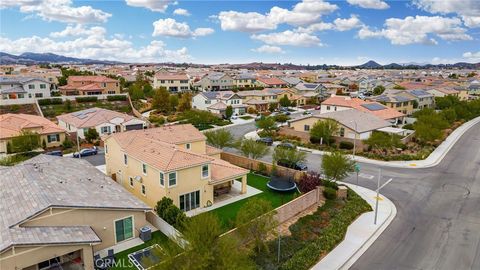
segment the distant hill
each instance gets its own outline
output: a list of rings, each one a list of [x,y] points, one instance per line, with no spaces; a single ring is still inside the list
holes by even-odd
[[[0,64],[29,64],[52,63],[66,63],[89,64],[118,64],[122,62],[114,61],[102,60],[86,59],[70,57],[55,54],[51,53],[40,53],[26,52],[19,55],[14,55],[2,52],[0,52]]]
[[[362,68],[367,68],[365,69],[373,68],[373,69],[377,68],[381,68],[383,66],[378,63],[372,60],[369,61],[361,65],[355,67]]]

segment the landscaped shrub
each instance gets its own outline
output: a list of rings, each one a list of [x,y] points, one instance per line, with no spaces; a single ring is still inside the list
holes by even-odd
[[[173,200],[172,199],[167,197],[163,197],[160,201],[158,201],[156,205],[155,210],[158,216],[165,220],[168,223],[174,227],[178,229],[181,229],[186,219],[186,214],[173,204]]]
[[[42,106],[50,105],[55,104],[62,104],[63,102],[64,101],[60,98],[45,98],[47,99],[42,99],[38,100],[38,104]]]
[[[168,116],[167,117],[167,122],[173,122],[177,121],[177,116],[175,115],[170,115]]]
[[[325,187],[323,193],[324,197],[327,199],[332,200],[336,199],[336,190],[330,187]]]
[[[74,146],[74,142],[71,140],[70,140],[68,136],[67,136],[63,142],[62,141],[62,146],[64,149],[68,149],[73,147]]]
[[[354,144],[351,142],[345,141],[341,141],[339,144],[339,148],[342,149],[350,150],[354,148]]]
[[[303,174],[298,184],[299,189],[304,193],[308,192],[314,189],[322,183],[322,181],[319,173],[312,171],[309,172],[305,174]]]
[[[332,181],[327,180],[323,180],[322,183],[322,184],[324,187],[333,189],[338,190],[338,184]]]
[[[249,107],[247,110],[248,113],[251,114],[257,114],[258,113],[256,109],[252,107]]]
[[[158,126],[159,125],[163,125],[165,123],[165,119],[164,117],[160,115],[150,114],[149,119],[149,121],[153,123]]]
[[[75,100],[80,103],[89,102],[96,102],[98,99],[98,97],[94,96],[88,96],[86,97],[76,97]]]
[[[259,163],[258,166],[258,173],[262,175],[267,175],[267,168],[265,164],[263,163]]]
[[[111,96],[107,96],[107,100],[110,101],[125,101],[127,100],[127,96],[123,95],[115,95]]]
[[[414,128],[413,124],[406,124],[402,127],[403,129],[414,130]]]

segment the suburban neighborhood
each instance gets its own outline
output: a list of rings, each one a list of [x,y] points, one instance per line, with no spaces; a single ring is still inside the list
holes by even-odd
[[[0,57],[0,270],[32,270],[263,269],[268,270],[405,269],[480,270],[480,215],[480,53],[476,44],[480,5],[475,1],[431,1],[328,1],[321,0],[242,2],[140,1],[88,2],[39,0],[0,3],[2,25]],[[19,38],[37,28],[32,48],[28,38]],[[385,17],[385,12],[396,12],[400,18]],[[366,18],[375,14],[381,25]],[[177,50],[171,49],[170,44],[183,46]],[[106,29],[111,22],[116,32]],[[153,34],[144,29],[153,25]]]

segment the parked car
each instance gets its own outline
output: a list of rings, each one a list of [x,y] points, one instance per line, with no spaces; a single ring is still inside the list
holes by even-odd
[[[296,149],[296,146],[294,144],[287,142],[283,142],[278,145],[276,146],[278,147],[292,149]]]
[[[45,153],[46,155],[59,156],[63,156],[63,152],[60,150],[53,150],[55,151],[50,151]]]
[[[317,106],[316,105],[315,110],[321,110],[321,106]]]
[[[283,112],[283,114],[288,116],[292,114],[288,111],[284,111],[286,112]]]
[[[264,143],[270,146],[273,144],[273,139],[269,137],[262,137],[264,138],[260,138],[256,140],[256,141],[260,143]]]
[[[259,114],[255,117],[255,121],[258,121],[265,117],[264,115],[260,114]]]
[[[307,165],[304,163],[300,162],[294,163],[296,164],[291,164],[291,163],[285,160],[279,160],[278,162],[277,160],[277,165],[293,169],[301,171],[307,171],[308,169]]]
[[[304,110],[303,115],[311,115],[313,114],[309,111],[305,111]]]
[[[74,158],[84,157],[86,156],[97,155],[98,151],[97,147],[93,146],[95,147],[82,149],[81,148],[80,152],[75,152],[73,155]]]
[[[237,115],[233,115],[229,118],[232,120],[234,120],[238,119],[238,116]]]

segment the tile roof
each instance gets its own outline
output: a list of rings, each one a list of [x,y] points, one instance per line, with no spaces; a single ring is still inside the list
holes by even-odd
[[[274,77],[271,78],[267,77],[260,77],[256,80],[259,81],[265,84],[270,85],[285,85],[288,84],[284,81],[278,78]]]
[[[101,90],[103,89],[99,83],[90,83],[92,84],[88,84],[80,87],[77,87],[78,90],[85,91],[94,91]]]
[[[70,76],[68,77],[68,81],[77,82],[83,82],[81,81],[88,82],[106,83],[109,82],[118,82],[118,80],[110,78],[105,76],[101,76],[97,75],[98,76]]]
[[[325,105],[331,105],[343,107],[353,108],[362,111],[370,113],[379,117],[386,120],[405,116],[404,114],[394,109],[385,106],[379,103],[373,101],[369,102],[361,99],[356,98],[352,98],[344,96],[332,96],[320,104]],[[368,104],[378,104],[376,105],[385,108],[381,110],[371,110],[361,105],[365,105]]]
[[[159,80],[188,80],[188,76],[186,74],[182,73],[173,73],[161,72],[155,74],[155,78]]]
[[[210,156],[213,155],[218,154],[222,152],[223,152],[223,150],[215,147],[209,146],[211,145],[206,145],[206,154]]]
[[[127,114],[109,110],[101,108],[94,107],[94,108],[87,109],[58,116],[57,115],[57,119],[76,127],[77,128],[88,128],[97,126],[104,123],[110,123],[112,119],[119,118],[123,119],[122,123],[130,121],[136,118]]]
[[[211,165],[211,178],[210,183],[214,184],[222,182],[222,181],[236,177],[240,177],[248,173],[248,170],[242,168],[231,164],[230,163],[220,159],[216,158],[212,160]]]
[[[66,131],[54,123],[43,117],[34,115],[24,114],[14,114],[8,113],[6,114],[0,115],[0,139],[11,138],[20,135],[21,131],[25,129],[32,128],[42,128],[37,132],[40,134],[44,134],[59,133]]]
[[[44,155],[40,155],[13,167],[0,167],[0,174],[0,211],[0,252],[11,246],[18,244],[50,243],[93,242],[98,241],[87,227],[79,226],[67,227],[54,231],[59,228],[23,229],[18,228],[22,223],[52,207],[111,209],[125,209],[142,211],[151,209],[110,178],[106,176],[85,160]]]

